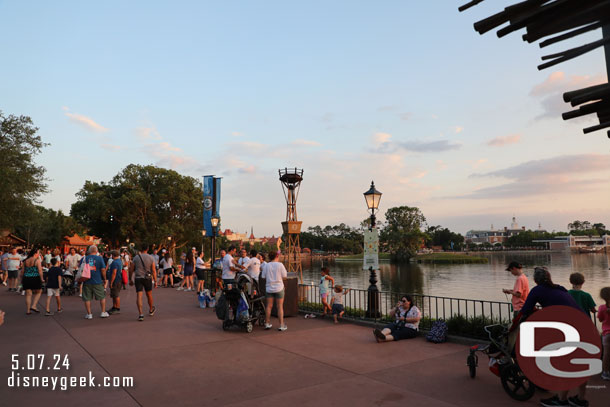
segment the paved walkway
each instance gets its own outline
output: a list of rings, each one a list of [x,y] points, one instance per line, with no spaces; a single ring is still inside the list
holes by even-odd
[[[0,290],[0,308],[7,312],[6,322],[0,329],[0,405],[5,406],[156,406],[348,406],[535,406],[539,397],[548,397],[546,393],[536,394],[532,400],[522,403],[511,400],[503,391],[499,379],[487,370],[483,358],[477,379],[470,379],[465,364],[467,346],[449,343],[436,345],[419,338],[394,343],[376,344],[369,328],[346,323],[336,326],[326,319],[287,318],[288,332],[265,331],[258,327],[250,334],[236,330],[224,332],[212,309],[199,310],[195,294],[157,288],[154,293],[158,310],[156,315],[138,323],[133,288],[123,292],[122,314],[99,319],[99,304],[94,305],[94,320],[83,320],[84,308],[79,297],[63,297],[65,312],[56,316],[25,315],[24,297]],[[133,376],[135,384],[132,388],[80,388],[64,391],[24,388],[8,388],[7,379],[11,374],[11,354],[18,354],[21,364],[27,364],[26,354],[46,354],[43,370],[17,371],[20,375],[43,376],[88,376],[90,371],[100,381],[103,376]],[[589,391],[592,406],[608,406],[610,402],[610,384],[597,378],[590,385],[601,387]],[[46,368],[53,365],[52,354],[69,355],[70,371],[55,372]],[[42,303],[37,308],[44,310]]]

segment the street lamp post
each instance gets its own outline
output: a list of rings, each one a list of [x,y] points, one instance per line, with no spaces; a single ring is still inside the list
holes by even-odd
[[[215,249],[216,251],[215,245],[216,241],[215,241],[217,230],[218,225],[220,220],[219,216],[213,215],[211,218],[212,233],[211,240],[211,268],[212,272],[211,279],[211,286],[214,291],[216,290],[216,269],[214,268],[215,258]]]
[[[368,288],[367,297],[367,306],[366,316],[369,318],[378,318],[381,316],[380,311],[380,296],[377,284],[377,279],[375,270],[372,265],[369,268],[370,275],[369,280],[370,284]],[[363,194],[368,208],[371,212],[369,229],[372,233],[375,229],[375,212],[378,208],[382,193],[375,189],[374,182],[371,182],[371,188]]]
[[[202,238],[202,242],[201,253],[204,253],[204,241],[206,234],[206,230],[204,229],[201,230]],[[205,254],[204,257],[205,259]]]

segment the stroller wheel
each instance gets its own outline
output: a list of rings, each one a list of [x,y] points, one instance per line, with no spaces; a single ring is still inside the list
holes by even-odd
[[[253,324],[252,322],[248,322],[245,326],[245,329],[247,333],[251,333],[253,330]]]
[[[265,324],[265,317],[266,316],[262,315],[260,317],[259,315],[258,321],[258,325],[260,326],[264,326]]]
[[[467,358],[467,365],[469,369],[469,374],[471,378],[475,378],[476,374],[477,363],[477,359],[474,353],[471,353]]]
[[[511,364],[502,369],[500,376],[502,385],[507,394],[512,398],[519,401],[525,401],[530,399],[534,395],[536,388],[534,384],[527,378],[516,364]]]

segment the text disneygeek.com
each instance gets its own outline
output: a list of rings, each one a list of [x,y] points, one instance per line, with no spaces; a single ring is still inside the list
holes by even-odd
[[[11,354],[11,374],[8,378],[8,388],[47,388],[53,390],[65,391],[72,388],[111,388],[134,387],[134,382],[133,377],[116,377],[104,376],[99,378],[93,375],[93,372],[89,371],[87,376],[56,376],[34,375],[32,371],[67,371],[70,367],[70,363],[68,355],[63,355],[55,354],[48,358],[43,354],[30,354],[22,356],[18,354]]]

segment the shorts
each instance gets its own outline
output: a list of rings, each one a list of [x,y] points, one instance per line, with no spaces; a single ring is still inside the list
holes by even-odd
[[[59,297],[60,295],[60,289],[58,288],[47,288],[47,296],[49,297],[56,296],[54,297]]]
[[[42,288],[42,282],[41,278],[39,276],[35,277],[23,277],[22,282],[23,290],[41,290]]]
[[[97,300],[103,300],[105,297],[105,292],[103,284],[85,284],[84,282],[82,290],[82,299],[87,302],[88,302],[94,299]]]
[[[173,271],[173,269],[172,268],[168,268],[163,270],[163,274],[164,276],[167,275],[172,275]]]
[[[344,307],[343,304],[333,304],[332,307],[332,313],[333,315],[337,314],[337,315],[344,311]]]
[[[192,266],[189,267],[185,266],[184,269],[184,275],[185,277],[189,277],[189,276],[193,275],[193,271]]]
[[[198,268],[196,270],[196,275],[198,280],[205,280],[205,273],[204,269]]]
[[[282,289],[281,291],[277,292],[267,292],[266,294],[266,298],[272,298],[279,299],[283,299],[285,291]]]
[[[152,291],[152,279],[146,278],[135,278],[135,282],[136,292],[140,292],[144,291],[148,292]]]
[[[321,298],[323,301],[328,299],[328,295],[329,297],[328,293],[321,293],[320,296],[321,294]]]
[[[10,279],[14,279],[18,278],[18,275],[19,271],[17,270],[8,270],[8,278]]]
[[[406,339],[410,339],[415,337],[418,335],[418,331],[414,329],[407,327],[400,327],[395,323],[391,323],[393,324],[386,325],[384,328],[390,329],[391,333],[389,334],[392,335],[395,341]]]
[[[111,298],[115,299],[118,298],[119,298],[122,287],[123,286],[122,281],[116,281],[111,285],[110,294]]]

